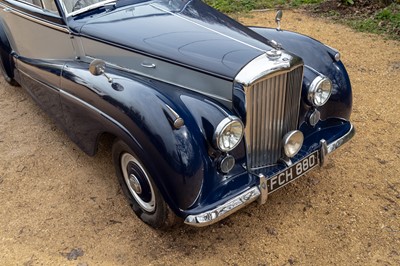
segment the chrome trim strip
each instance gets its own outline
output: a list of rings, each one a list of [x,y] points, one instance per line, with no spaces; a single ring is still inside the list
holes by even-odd
[[[12,8],[8,8],[10,9],[8,11],[18,16],[31,21],[38,24],[48,27],[69,34],[70,32],[67,27],[58,26],[58,25],[42,20],[28,15],[24,13],[19,11]]]
[[[327,145],[327,154],[329,154],[331,153],[347,142],[352,138],[353,138],[356,132],[356,131],[353,125],[351,123],[351,127],[349,131],[344,135],[340,138]]]

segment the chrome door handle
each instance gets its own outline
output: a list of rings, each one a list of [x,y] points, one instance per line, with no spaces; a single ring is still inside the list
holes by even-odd
[[[152,69],[156,68],[156,65],[153,63],[146,62],[142,62],[141,65],[143,67],[148,68],[152,68]]]

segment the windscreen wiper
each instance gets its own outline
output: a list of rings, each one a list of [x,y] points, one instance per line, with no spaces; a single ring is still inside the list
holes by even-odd
[[[118,1],[116,0],[107,0],[87,6],[72,12],[67,15],[70,16],[74,16],[94,10],[108,6],[115,6],[115,3]]]

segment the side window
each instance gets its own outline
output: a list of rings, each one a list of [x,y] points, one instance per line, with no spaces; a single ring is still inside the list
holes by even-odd
[[[43,5],[44,9],[46,9],[50,11],[54,12],[58,14],[58,10],[56,4],[55,5],[55,0],[42,0]]]
[[[38,7],[43,8],[41,9],[47,10],[53,13],[58,14],[58,10],[56,4],[55,5],[55,0],[20,0],[21,2],[25,2]]]

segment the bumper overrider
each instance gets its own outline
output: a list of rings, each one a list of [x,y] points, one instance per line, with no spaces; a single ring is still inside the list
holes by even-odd
[[[329,143],[323,139],[320,142],[320,146],[318,150],[307,156],[308,160],[297,162],[295,165],[289,166],[278,174],[270,177],[267,177],[262,174],[258,174],[259,184],[255,186],[246,189],[238,195],[213,209],[197,214],[188,215],[185,220],[185,223],[194,226],[200,227],[209,225],[217,222],[228,216],[249,204],[257,200],[259,204],[265,204],[269,194],[300,177],[318,165],[323,166],[326,162],[327,155],[331,153],[347,142],[354,136],[355,132],[353,125],[351,125],[349,130],[341,137]],[[299,164],[304,164],[303,163],[308,165],[306,169],[301,170],[296,176],[296,169]],[[313,156],[317,156],[318,158],[313,164],[314,158]]]

